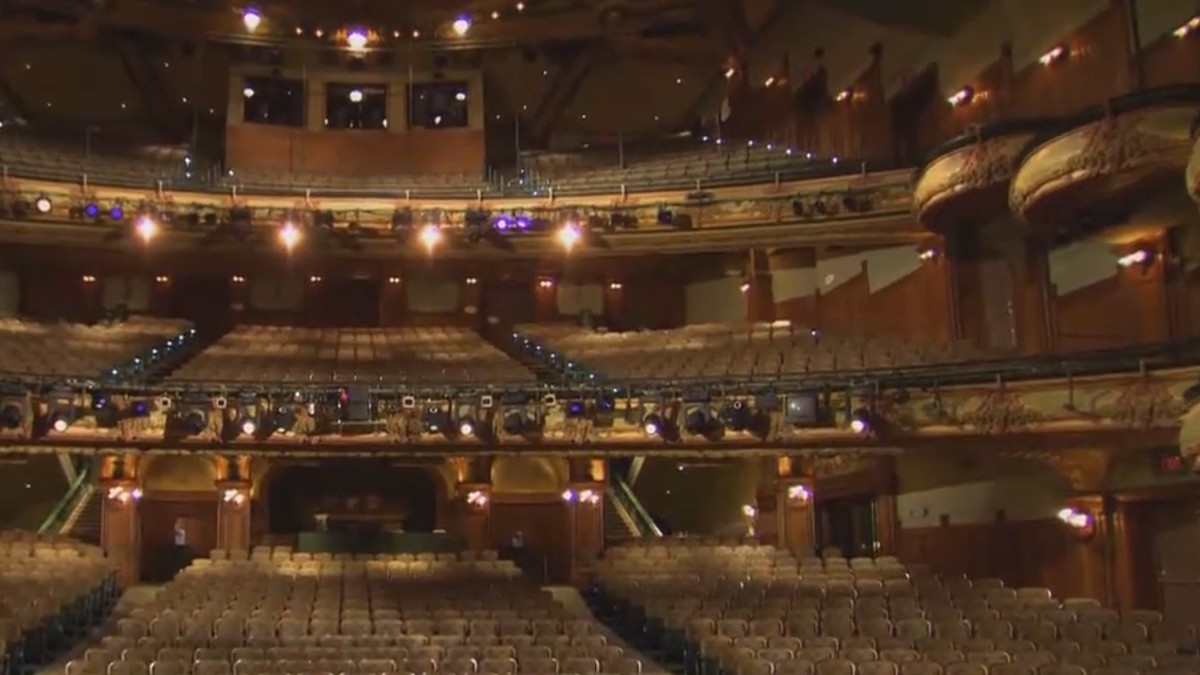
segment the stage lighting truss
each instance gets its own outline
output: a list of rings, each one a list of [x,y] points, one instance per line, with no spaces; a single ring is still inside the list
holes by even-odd
[[[719,440],[723,433],[724,427],[720,415],[706,402],[689,404],[685,407],[684,414],[683,430],[689,436],[697,436],[712,440]]]

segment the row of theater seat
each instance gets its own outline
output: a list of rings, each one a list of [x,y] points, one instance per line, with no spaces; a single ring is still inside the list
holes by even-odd
[[[151,350],[186,331],[189,325],[184,321],[146,317],[134,317],[121,321],[101,324],[47,323],[5,317],[0,319],[0,373],[15,375],[93,378],[131,360],[148,354]]]
[[[366,559],[318,557],[278,547],[253,549],[248,556],[222,551],[213,559],[198,560],[164,588],[150,603],[134,608],[118,621],[118,635],[108,635],[67,666],[67,675],[250,675],[310,673],[429,673],[514,675],[518,673],[558,673],[639,675],[643,663],[609,640],[609,633],[596,621],[565,610],[551,595],[521,577],[511,563],[489,553],[455,557],[405,554],[377,556]]]
[[[695,675],[1032,675],[1137,675],[1148,673],[1171,675],[1200,672],[1200,657],[1179,652],[1195,636],[1190,627],[1167,626],[1157,611],[1118,613],[1089,598],[1057,599],[1045,588],[1008,589],[997,579],[940,578],[923,569],[905,568],[893,559],[803,559],[795,566],[773,547],[691,540],[628,545],[610,550],[598,569],[597,603],[622,632],[639,635]]]
[[[0,535],[0,674],[14,675],[27,665],[43,664],[102,619],[115,603],[119,591],[113,569],[98,548],[56,536],[43,536],[17,531],[2,531]]]
[[[876,370],[962,362],[987,356],[967,344],[921,345],[883,338],[860,339],[829,336],[786,322],[746,324],[694,324],[675,329],[628,332],[597,331],[567,324],[527,324],[518,326],[515,332],[549,352],[607,378],[625,380],[723,378],[769,379],[821,372]]]
[[[173,374],[172,379],[179,381],[234,382],[363,383],[411,384],[472,383],[496,385],[532,383],[533,374],[471,330],[454,327],[433,327],[378,329],[317,329],[264,326],[242,326],[228,333]]]

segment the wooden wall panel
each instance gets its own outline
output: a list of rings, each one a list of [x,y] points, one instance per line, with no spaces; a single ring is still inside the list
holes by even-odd
[[[916,272],[871,294],[868,274],[864,272],[828,293],[820,293],[811,303],[815,305],[814,327],[826,334],[840,336],[888,336],[925,344],[943,344],[952,339],[949,293],[943,263],[928,260]],[[803,316],[810,301],[806,298],[785,304],[781,311],[787,312],[787,318]]]
[[[1133,267],[1124,269],[1114,276],[1064,296],[1055,297],[1056,349],[1063,352],[1120,347],[1166,341],[1170,338],[1167,311],[1167,299],[1162,276],[1162,264],[1156,263],[1147,268]]]
[[[205,556],[217,545],[217,493],[215,487],[211,493],[191,493],[147,494],[139,504],[141,527],[141,564],[142,578],[147,581],[160,583],[172,579],[178,561],[174,559],[175,521],[182,519],[187,536],[187,545],[196,555]]]
[[[933,571],[948,575],[964,575],[974,578],[993,577],[1003,579],[1010,587],[1035,586],[1050,588],[1057,597],[1103,597],[1106,583],[1103,570],[1086,564],[1085,548],[1092,544],[1078,541],[1065,532],[1062,523],[1054,519],[1014,522],[999,520],[994,523],[957,525],[899,530],[897,552],[903,562],[929,565]]]
[[[485,164],[483,131],[470,129],[415,130],[405,133],[386,131],[314,131],[265,125],[229,125],[226,130],[226,162],[236,170],[246,170],[362,176],[385,175],[456,174],[481,177]]]
[[[1193,84],[1200,80],[1200,40],[1195,39],[1194,35],[1184,39],[1179,39],[1169,33],[1145,48],[1141,55],[1143,72],[1146,78],[1145,87],[1156,87],[1180,84]]]
[[[508,547],[514,533],[520,531],[524,534],[526,548],[531,558],[545,560],[545,571],[550,582],[563,582],[569,579],[571,562],[571,540],[567,507],[559,494],[513,494],[495,493],[492,497],[489,524],[489,546],[496,549],[504,549]]]

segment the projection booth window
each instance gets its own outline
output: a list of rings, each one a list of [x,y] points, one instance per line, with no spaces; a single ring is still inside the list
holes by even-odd
[[[361,84],[337,84],[331,83],[326,86],[326,106],[324,125],[331,129],[384,129],[388,127],[387,108],[387,88],[383,85]]]
[[[434,82],[411,84],[409,92],[410,128],[461,128],[468,126],[468,87],[466,82]]]
[[[242,94],[244,102],[243,113],[243,122],[248,123],[300,127],[304,125],[304,113],[305,91],[303,81],[276,77],[249,76],[245,78]]]

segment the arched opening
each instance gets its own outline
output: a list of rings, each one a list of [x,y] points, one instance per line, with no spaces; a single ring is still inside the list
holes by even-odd
[[[432,533],[437,525],[439,491],[435,473],[423,467],[394,465],[387,460],[326,460],[280,466],[272,470],[267,494],[269,518],[268,528],[271,535],[290,535],[321,530],[360,533],[399,532]]]

